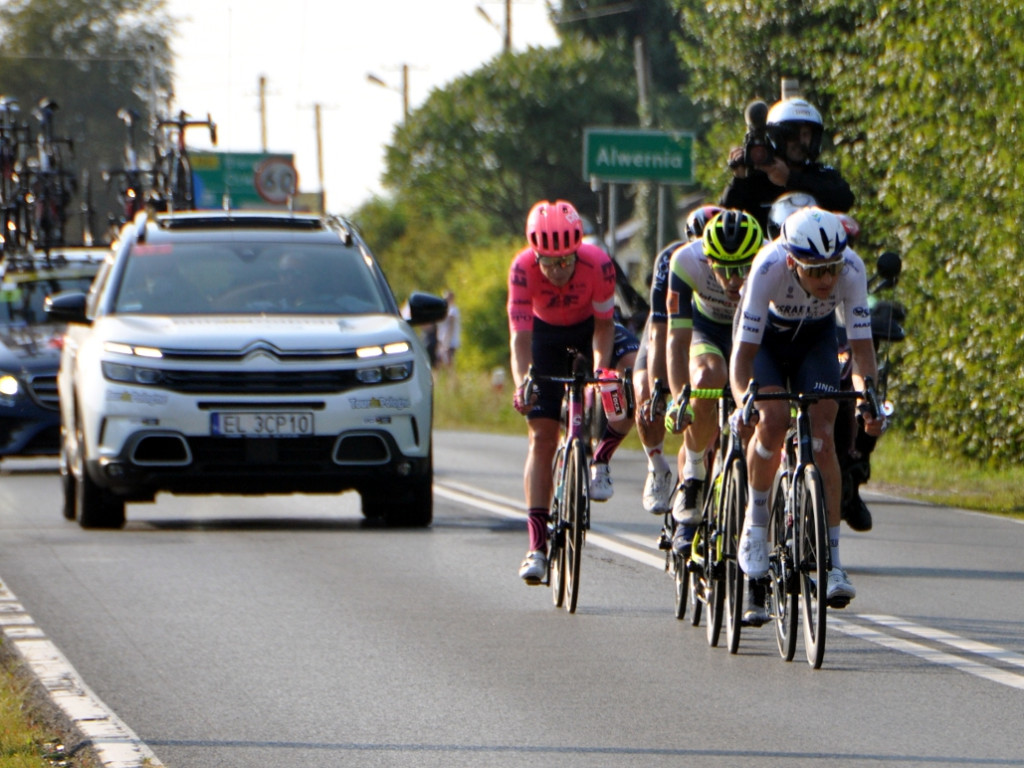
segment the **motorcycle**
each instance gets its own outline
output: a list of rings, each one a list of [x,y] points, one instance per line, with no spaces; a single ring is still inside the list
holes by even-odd
[[[852,530],[864,532],[872,528],[871,514],[859,493],[860,486],[871,478],[870,458],[878,438],[867,434],[852,402],[844,402],[840,407],[835,426],[835,442],[842,478],[841,515]],[[894,405],[887,397],[888,378],[890,371],[889,356],[891,345],[904,340],[906,311],[904,306],[892,298],[878,298],[881,292],[894,289],[902,269],[902,259],[896,252],[886,251],[879,256],[876,266],[876,273],[868,282],[868,293],[871,316],[872,339],[878,364],[878,372],[875,388],[884,413],[888,419],[895,411]],[[853,390],[851,351],[844,330],[840,328],[841,390]]]

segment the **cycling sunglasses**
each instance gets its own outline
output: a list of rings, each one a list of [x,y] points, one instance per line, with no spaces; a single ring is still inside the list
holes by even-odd
[[[800,261],[794,258],[793,260],[798,267],[803,270],[808,277],[815,278],[820,278],[827,274],[833,276],[838,276],[845,266],[845,260],[843,259],[822,264],[808,264]]]
[[[744,278],[749,274],[750,268],[750,264],[738,266],[726,266],[714,265],[712,268],[716,273],[728,280],[734,277]]]
[[[576,261],[576,253],[563,256],[549,257],[542,256],[535,254],[536,259],[538,264],[543,267],[556,267],[565,268],[570,266]]]

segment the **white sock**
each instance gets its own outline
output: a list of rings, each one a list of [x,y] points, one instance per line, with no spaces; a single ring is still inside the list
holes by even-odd
[[[754,526],[765,528],[769,518],[768,499],[770,495],[770,490],[758,491],[750,488],[749,493],[748,506],[746,512],[745,527]]]
[[[839,550],[840,526],[831,527],[831,525],[828,530],[828,536],[832,565],[833,569],[841,569],[841,564]]]
[[[685,479],[692,479],[704,480],[706,477],[706,467],[704,461],[704,451],[695,452],[686,447],[685,452],[686,456],[683,473]]]
[[[670,470],[669,465],[664,456],[663,448],[664,444],[663,442],[651,447],[644,446],[648,461],[648,466],[649,470],[662,474]]]

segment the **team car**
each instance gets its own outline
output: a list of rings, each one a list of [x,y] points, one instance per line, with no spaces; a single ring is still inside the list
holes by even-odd
[[[366,243],[351,224],[341,219],[283,212],[210,211],[141,215],[125,226],[89,292],[64,292],[47,298],[48,313],[67,324],[58,379],[61,418],[60,465],[64,515],[84,527],[119,528],[125,524],[125,503],[154,501],[157,494],[247,494],[360,492],[364,516],[400,526],[427,526],[432,520],[432,379],[428,356],[412,325],[442,320],[448,310],[444,299],[419,292],[409,297],[409,320],[403,318],[386,278]]]
[[[44,301],[49,293],[66,290],[88,290],[102,260],[101,252],[80,249],[48,254],[5,254],[0,270],[0,457],[23,456],[50,456],[58,454],[60,417],[58,407],[57,376],[64,325],[52,321],[44,312]]]

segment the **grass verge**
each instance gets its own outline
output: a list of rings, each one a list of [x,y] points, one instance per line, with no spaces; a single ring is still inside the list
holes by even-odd
[[[68,740],[74,737],[64,732],[64,727],[54,713],[52,703],[46,699],[29,671],[21,665],[12,652],[5,648],[0,650],[0,768],[95,768],[96,763],[88,749],[67,749]]]

